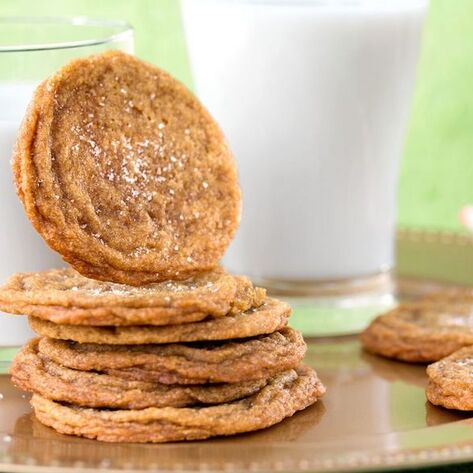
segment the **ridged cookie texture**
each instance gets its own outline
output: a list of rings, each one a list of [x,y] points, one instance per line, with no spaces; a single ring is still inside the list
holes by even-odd
[[[38,353],[38,339],[33,339],[22,348],[15,358],[11,368],[12,382],[21,389],[38,394],[47,399],[87,407],[117,409],[143,409],[149,407],[182,407],[198,405],[214,405],[233,401],[256,393],[268,383],[268,379],[261,379],[229,384],[225,383],[201,385],[167,385],[159,383],[128,380],[102,373],[74,370],[56,362]]]
[[[286,326],[291,313],[291,307],[285,302],[269,298],[259,307],[250,309],[244,312],[199,322],[176,325],[162,326],[154,326],[148,325],[116,327],[84,326],[55,324],[51,322],[34,317],[29,317],[29,323],[32,329],[41,336],[84,343],[119,345],[164,344],[168,343],[222,340],[251,337],[264,334],[268,334],[280,330]]]
[[[40,355],[69,368],[76,370],[103,372],[124,379],[171,384],[231,383],[271,377],[279,372],[297,367],[305,356],[306,345],[300,333],[287,327],[278,332],[253,338],[224,342],[202,342],[190,344],[144,345],[118,345],[80,344],[73,342],[44,338],[39,341],[38,351]]]
[[[16,273],[0,289],[0,310],[11,313],[29,315],[58,324],[107,326],[146,325],[165,325],[195,322],[211,317],[218,317],[247,310],[262,305],[266,295],[265,289],[254,287],[248,278],[241,276],[233,276],[220,269],[202,273],[183,281],[169,281],[154,283],[139,287],[93,280],[82,276],[71,268],[32,273]]]
[[[473,324],[471,323],[473,310],[473,302],[463,301],[457,298],[445,299],[438,296],[433,296],[419,301],[401,305],[397,308],[376,318],[361,335],[361,340],[364,348],[369,352],[387,357],[409,362],[430,362],[437,361],[446,356],[465,346],[473,345]]]
[[[210,437],[230,435],[262,429],[277,423],[314,403],[323,396],[325,389],[311,368],[301,367],[275,377],[264,387],[254,395],[232,402],[209,407],[189,408],[150,408],[139,410],[120,410],[116,411],[93,409],[60,404],[35,394],[32,398],[31,403],[36,417],[44,424],[52,427],[60,433],[75,435],[107,442],[142,442],[158,443],[176,441],[205,439]]]
[[[14,152],[13,167],[18,194],[33,225],[46,242],[80,273],[91,278],[135,285],[171,279],[181,280],[216,266],[230,242],[239,223],[241,201],[235,164],[221,130],[199,101],[181,84],[159,68],[119,51],[108,51],[101,54],[75,60],[60,69],[37,89],[20,130]]]

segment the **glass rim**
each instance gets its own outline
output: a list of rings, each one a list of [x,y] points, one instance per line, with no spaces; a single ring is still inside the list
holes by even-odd
[[[61,25],[99,27],[105,27],[116,31],[106,35],[102,38],[95,38],[76,40],[53,42],[50,43],[32,42],[28,44],[10,45],[4,45],[0,44],[0,53],[25,52],[71,49],[109,44],[127,39],[128,37],[132,37],[134,30],[130,23],[124,20],[114,20],[101,18],[82,16],[73,16],[69,17],[57,16],[0,16],[0,26],[8,24],[14,25],[26,24],[47,26],[48,24]]]

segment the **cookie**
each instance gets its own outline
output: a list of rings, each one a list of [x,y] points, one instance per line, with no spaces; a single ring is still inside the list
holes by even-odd
[[[149,407],[183,407],[187,406],[225,403],[254,394],[265,386],[269,382],[265,379],[255,380],[229,384],[213,384],[205,386],[171,386],[158,383],[126,380],[105,374],[75,370],[66,367],[38,354],[38,345],[39,339],[34,339],[29,342],[19,351],[14,360],[11,368],[12,382],[21,389],[38,394],[45,398],[57,401],[70,403],[85,407],[100,407],[118,409],[143,409]]]
[[[254,286],[248,278],[244,276],[234,276],[236,283],[237,289],[235,297],[232,302],[230,310],[226,315],[230,314],[233,315],[246,311],[250,309],[260,307],[265,301],[267,297],[267,292],[265,288]]]
[[[240,219],[240,195],[235,164],[223,135],[214,120],[190,91],[166,73],[154,66],[119,51],[109,51],[98,55],[77,59],[64,66],[37,89],[20,130],[14,152],[13,167],[18,194],[33,225],[46,242],[79,272],[90,278],[134,285],[139,285],[171,279],[182,280],[202,271],[215,267],[232,239]]]
[[[473,304],[465,304],[460,302],[424,299],[425,300],[408,304],[404,304],[393,310],[376,318],[361,335],[361,340],[364,348],[369,352],[387,357],[409,362],[430,362],[439,360],[465,346],[473,345],[473,327],[472,322]]]
[[[148,442],[157,443],[175,441],[204,439],[216,436],[224,436],[266,428],[277,423],[316,402],[326,390],[311,368],[301,367],[297,371],[291,370],[272,379],[257,393],[241,400],[210,407],[188,408],[149,408],[141,410],[121,410],[115,411],[84,408],[60,404],[37,395],[33,395],[31,403],[38,420],[60,432],[108,442]]]
[[[122,345],[160,344],[182,342],[225,340],[237,338],[245,338],[274,332],[286,327],[291,311],[289,304],[268,297],[262,306],[238,314],[186,324],[165,326],[156,326],[146,325],[138,326],[116,327],[85,326],[56,324],[36,317],[29,317],[29,323],[32,329],[40,335],[51,338],[87,343]]]
[[[306,345],[300,333],[287,327],[280,331],[250,339],[244,339],[228,342],[208,342],[192,344],[146,345],[114,345],[80,344],[73,342],[44,338],[39,343],[39,354],[57,363],[75,370],[95,371],[107,373],[120,378],[158,383],[173,384],[233,383],[256,379],[267,378],[279,372],[297,367],[305,355]]]
[[[427,373],[429,381],[426,392],[427,399],[433,404],[442,406],[449,409],[455,409],[465,411],[469,411],[473,410],[473,346],[460,349],[449,356],[427,367]]]
[[[185,281],[177,282],[169,281],[138,287],[98,281],[85,278],[71,268],[34,273],[19,273],[12,276],[0,289],[0,310],[11,313],[30,315],[59,324],[84,325],[164,325],[194,322],[202,320],[209,316],[217,317],[251,308],[262,304],[265,297],[265,290],[253,286],[247,277],[240,276],[234,277],[220,269],[200,274]]]

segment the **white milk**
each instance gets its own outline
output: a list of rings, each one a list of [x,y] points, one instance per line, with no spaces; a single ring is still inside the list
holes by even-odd
[[[244,202],[241,227],[225,261],[230,270],[261,278],[289,280],[322,280],[367,276],[392,268],[398,169],[414,81],[422,28],[427,2],[418,0],[307,1],[182,0],[183,20],[196,92],[224,130],[238,163]]]
[[[16,194],[10,163],[12,149],[19,125],[34,88],[34,84],[17,84],[0,82],[0,227],[0,283],[3,283],[13,272],[42,270],[62,265],[59,257],[49,249],[33,228],[26,216],[22,206]],[[24,317],[8,315],[0,312],[0,346],[13,345],[19,345],[32,335]]]

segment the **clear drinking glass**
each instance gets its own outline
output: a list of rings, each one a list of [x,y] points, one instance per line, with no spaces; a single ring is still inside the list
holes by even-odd
[[[389,272],[393,268],[398,170],[413,89],[424,20],[429,5],[427,0],[181,0],[182,17],[196,92],[223,128],[238,163],[243,194],[243,214],[240,228],[224,262],[231,271],[247,274],[280,294],[325,297],[391,292]]]
[[[64,265],[62,261],[39,237],[26,217],[15,191],[10,164],[12,148],[20,122],[36,86],[61,66],[73,58],[90,55],[109,49],[119,49],[133,54],[133,29],[125,22],[86,18],[0,17],[0,226],[0,283],[14,272],[43,270]],[[31,335],[24,318],[0,313],[0,346],[9,346],[20,345]]]

